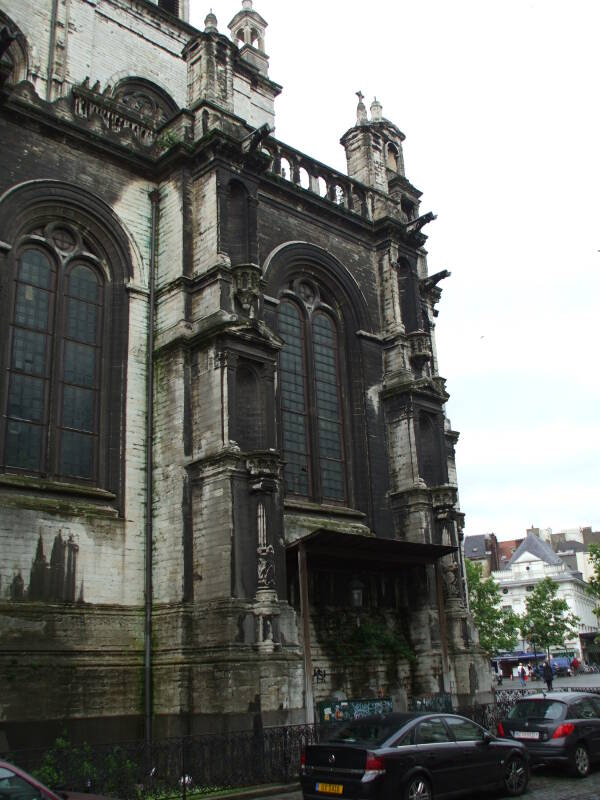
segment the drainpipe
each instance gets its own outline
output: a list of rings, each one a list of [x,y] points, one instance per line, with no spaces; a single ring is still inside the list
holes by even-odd
[[[152,740],[152,611],[153,589],[152,585],[153,503],[152,486],[153,480],[153,370],[154,326],[156,246],[160,193],[157,189],[150,193],[151,209],[151,231],[149,285],[148,317],[147,387],[146,406],[147,410],[146,421],[146,503],[145,570],[145,614],[144,647],[144,692],[145,714],[145,739],[148,757]]]

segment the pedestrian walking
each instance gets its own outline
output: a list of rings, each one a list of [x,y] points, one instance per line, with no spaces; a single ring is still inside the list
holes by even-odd
[[[520,661],[518,669],[518,675],[520,682],[522,688],[525,688],[526,684],[526,674],[524,665]]]
[[[548,659],[544,663],[542,672],[543,678],[547,685],[548,690],[550,691],[552,690],[553,676],[553,672],[552,667]]]

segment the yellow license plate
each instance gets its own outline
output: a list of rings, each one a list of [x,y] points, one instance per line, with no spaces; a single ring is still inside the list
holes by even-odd
[[[316,791],[325,793],[341,795],[343,792],[343,785],[338,784],[322,783],[316,783]]]

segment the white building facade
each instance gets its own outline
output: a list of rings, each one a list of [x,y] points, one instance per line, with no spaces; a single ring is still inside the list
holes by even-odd
[[[529,533],[512,557],[506,569],[494,571],[491,576],[500,585],[503,606],[509,607],[518,615],[525,615],[527,598],[541,580],[550,577],[558,586],[558,597],[567,601],[570,612],[579,618],[579,634],[598,631],[598,620],[594,611],[595,603],[592,597],[586,593],[586,585],[581,572],[569,568],[557,555],[548,544],[542,541],[533,533]],[[580,638],[577,636],[565,641],[565,649],[575,652],[580,660],[582,655]]]

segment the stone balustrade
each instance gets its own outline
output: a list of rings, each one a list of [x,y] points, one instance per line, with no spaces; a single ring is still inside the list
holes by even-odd
[[[390,200],[384,195],[313,159],[273,138],[269,138],[262,145],[262,152],[271,158],[270,170],[273,174],[323,198],[350,212],[357,214],[367,220],[373,220],[377,215],[377,209],[383,203],[387,206]]]

